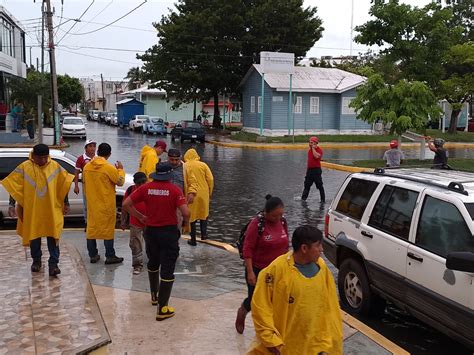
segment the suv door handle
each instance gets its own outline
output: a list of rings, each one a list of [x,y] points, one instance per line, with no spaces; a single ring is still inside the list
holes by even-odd
[[[423,262],[423,258],[414,254],[415,253],[409,252],[408,252],[407,256],[410,258],[420,262]]]
[[[370,233],[365,231],[361,231],[361,233],[362,235],[367,237],[371,239],[373,238],[373,235]]]

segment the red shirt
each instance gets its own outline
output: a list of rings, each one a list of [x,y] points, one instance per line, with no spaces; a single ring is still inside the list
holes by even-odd
[[[258,226],[259,218],[257,215],[251,222],[247,228],[243,249],[243,258],[252,258],[252,264],[257,268],[262,269],[266,267],[275,259],[288,251],[289,242],[287,226],[280,221],[272,223],[266,220],[264,223],[264,230],[260,236],[258,232]]]
[[[76,170],[83,171],[85,165],[93,159],[89,157],[85,154],[84,154],[77,158],[76,164],[75,166]]]
[[[141,186],[129,196],[134,204],[144,202],[146,207],[147,217],[147,221],[146,225],[156,227],[172,225],[177,225],[178,221],[177,220],[176,209],[187,203],[180,188],[168,181],[158,181],[154,180]]]
[[[315,148],[316,152],[320,154],[322,156],[319,158],[315,158],[314,156],[311,147],[308,151],[307,168],[320,168],[321,166],[321,160],[323,153],[322,149],[319,146]]]
[[[130,225],[131,225],[142,228],[146,226],[142,223],[141,223],[139,219],[134,216],[130,215]],[[146,206],[144,202],[140,202],[135,204],[134,205],[134,206],[138,212],[143,213],[141,214],[146,215]],[[129,195],[128,188],[124,195],[123,202],[130,195],[134,193],[137,189],[138,188],[136,185],[132,185],[131,193]]]

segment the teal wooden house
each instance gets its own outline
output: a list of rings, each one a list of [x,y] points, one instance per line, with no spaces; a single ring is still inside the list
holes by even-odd
[[[311,134],[365,134],[373,132],[372,125],[358,119],[356,114],[349,104],[356,95],[356,88],[364,83],[367,78],[335,68],[295,67],[295,71],[292,77],[292,92],[293,112],[289,115],[289,95],[290,83],[289,74],[279,73],[265,73],[264,78],[263,121],[263,136],[280,136],[293,133],[293,126],[296,135]],[[262,73],[260,64],[254,64],[245,75],[239,86],[242,97],[242,119],[244,132],[260,133],[262,105]]]

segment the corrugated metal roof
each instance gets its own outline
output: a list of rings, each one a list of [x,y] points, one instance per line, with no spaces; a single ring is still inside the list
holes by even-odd
[[[121,100],[117,102],[116,101],[116,105],[124,104],[134,100],[140,103],[144,104],[144,103],[140,101],[135,99],[136,98],[128,98],[126,99]]]
[[[366,79],[365,77],[334,68],[304,67],[295,67],[295,72],[292,79],[292,90],[296,92],[317,92],[340,93],[351,89],[364,83]],[[278,91],[289,91],[289,74],[277,73],[265,73],[265,80],[268,85]],[[261,76],[261,64],[254,64],[253,66]],[[253,69],[251,68],[242,81],[241,85],[245,82]]]
[[[141,87],[141,88],[130,90],[122,93],[122,95],[139,93],[152,94],[166,94],[166,91],[156,88],[150,88],[150,89],[147,87]]]

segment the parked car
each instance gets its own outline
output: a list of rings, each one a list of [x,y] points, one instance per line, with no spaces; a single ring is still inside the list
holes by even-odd
[[[10,174],[17,166],[28,158],[32,148],[0,148],[0,181]],[[50,149],[50,155],[52,159],[56,161],[71,174],[74,174],[76,157],[66,152],[60,150]],[[72,184],[68,196],[70,207],[70,211],[66,218],[70,218],[83,217],[83,210],[82,193],[76,195],[74,192],[74,184]],[[0,183],[0,223],[4,220],[8,220],[12,219],[8,215],[9,195]],[[131,174],[126,174],[125,182],[123,186],[116,188],[117,213],[120,214],[123,197],[127,188],[133,184],[133,178]]]
[[[62,136],[65,137],[78,137],[82,139],[86,139],[86,128],[83,120],[79,117],[65,117],[62,124]]]
[[[96,110],[89,110],[87,113],[87,117],[86,115],[87,120],[94,120],[94,114],[98,114],[98,111]]]
[[[117,114],[114,114],[111,118],[110,125],[113,126],[118,126],[118,118]]]
[[[77,115],[73,113],[67,112],[61,112],[60,117],[59,115],[60,119],[60,124],[62,124],[65,117],[76,117]]]
[[[186,120],[184,121],[180,121],[176,123],[176,124],[170,132],[171,136],[171,140],[174,141],[179,138],[182,143],[186,140],[205,142],[205,130],[199,122],[190,120]]]
[[[424,322],[462,343],[474,351],[474,213],[474,173],[419,168],[390,170],[376,169],[374,173],[358,173],[350,175],[343,184],[332,203],[325,218],[325,235],[323,241],[326,256],[339,270],[337,283],[342,307],[351,313],[365,315],[382,311],[387,300]]]
[[[148,117],[144,122],[142,128],[142,133],[145,134],[153,134],[166,135],[167,133],[167,129],[165,126],[164,121],[162,118],[156,117]]]
[[[143,124],[149,117],[148,115],[134,115],[130,121],[129,124],[129,129],[133,131],[141,131]]]
[[[112,118],[117,115],[116,114],[116,113],[111,112],[107,112],[106,116],[105,117],[104,122],[109,125],[111,125]]]

